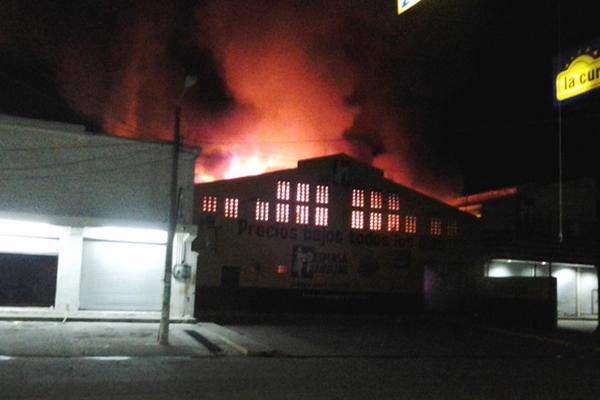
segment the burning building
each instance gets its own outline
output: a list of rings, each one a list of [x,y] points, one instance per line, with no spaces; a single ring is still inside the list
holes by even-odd
[[[198,254],[197,291],[197,313],[224,308],[289,309],[310,305],[321,307],[339,305],[335,300],[349,300],[358,307],[375,305],[377,309],[392,311],[419,310],[423,305],[437,309],[458,307],[462,292],[477,264],[476,219],[471,215],[384,178],[383,171],[343,155],[335,155],[298,161],[297,168],[271,172],[256,176],[196,184],[194,215],[200,231],[193,247]]]
[[[168,188],[171,178],[172,146],[159,143],[143,142],[89,133],[83,126],[0,115],[1,182],[0,204],[0,309],[38,314],[63,318],[81,316],[93,310],[95,317],[116,311],[149,312],[145,317],[158,316],[161,309],[169,208]],[[181,152],[178,179],[181,188],[180,217],[175,236],[174,255],[179,270],[186,272],[173,279],[171,314],[175,319],[193,316],[194,282],[189,278],[196,266],[190,248],[196,232],[191,223],[193,170],[197,152],[185,148]]]

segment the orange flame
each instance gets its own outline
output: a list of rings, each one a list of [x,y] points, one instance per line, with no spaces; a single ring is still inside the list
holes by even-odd
[[[196,170],[196,181],[224,179],[257,174],[278,169],[294,168],[299,159],[337,153],[345,150],[341,134],[353,124],[357,110],[345,105],[344,99],[352,88],[350,84],[340,85],[337,81],[324,79],[324,71],[309,60],[303,49],[293,42],[282,39],[273,43],[248,43],[241,41],[230,45],[224,53],[224,68],[227,82],[238,100],[247,106],[212,132],[213,142],[203,145],[203,153],[217,153],[230,155],[220,171],[206,171],[207,167],[200,162]]]
[[[345,153],[384,170],[390,179],[439,198],[454,195],[459,184],[452,177],[439,179],[442,169],[427,172],[419,153],[419,143],[407,133],[410,127],[389,97],[394,97],[369,62],[359,65],[350,59],[338,41],[347,27],[343,18],[333,19],[304,10],[303,14],[283,0],[280,6],[240,9],[236,1],[209,2],[197,9],[197,22],[207,30],[197,37],[199,47],[209,49],[233,103],[226,114],[211,115],[192,101],[184,102],[181,127],[185,145],[202,147],[195,173],[195,182],[203,182],[258,174],[280,169],[295,168],[298,160],[339,153]],[[177,20],[160,9],[149,6],[148,15],[139,14],[121,27],[119,44],[112,49],[118,68],[112,71],[110,92],[102,111],[104,130],[117,135],[168,140],[172,138],[172,113],[182,82],[176,85],[171,64],[163,62],[169,50],[166,38]],[[324,38],[337,38],[338,44],[323,43]],[[78,90],[78,85],[72,85],[72,91]]]

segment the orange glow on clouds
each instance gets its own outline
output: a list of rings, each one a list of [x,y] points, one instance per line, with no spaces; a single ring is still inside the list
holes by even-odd
[[[234,178],[296,167],[298,160],[343,153],[383,170],[387,178],[438,198],[454,195],[458,186],[447,169],[429,170],[420,152],[427,151],[411,134],[410,118],[387,98],[397,98],[368,61],[378,54],[367,54],[365,63],[353,61],[339,44],[344,42],[346,27],[344,18],[336,18],[291,7],[289,1],[274,2],[267,7],[261,3],[256,7],[240,8],[235,0],[217,2],[208,2],[196,8],[197,27],[204,27],[195,38],[199,48],[207,49],[231,100],[226,109],[215,112],[187,97],[182,104],[181,133],[184,145],[201,148],[195,171],[195,182],[203,182]],[[110,86],[103,95],[102,110],[97,110],[92,103],[83,110],[88,114],[101,113],[104,131],[117,135],[150,140],[172,140],[175,104],[183,86],[181,71],[173,71],[173,65],[164,62],[170,47],[165,39],[174,28],[174,9],[164,13],[162,7],[147,5],[146,13],[137,14],[118,28],[111,54]],[[77,95],[81,86],[76,82],[65,89]],[[91,61],[89,66],[78,71],[83,76],[94,65]],[[193,91],[203,91],[201,82]],[[74,52],[72,60],[78,60],[78,53]],[[338,44],[334,47],[326,38]]]
[[[353,123],[357,110],[344,104],[344,99],[352,88],[349,81],[341,83],[327,77],[328,71],[314,64],[299,45],[284,39],[274,42],[265,40],[249,42],[241,39],[227,46],[222,55],[225,75],[231,91],[244,106],[220,126],[212,127],[213,142],[203,146],[203,153],[228,154],[227,165],[220,170],[206,171],[207,167],[201,163],[197,166],[196,177],[198,182],[217,179],[227,179],[250,175],[255,175],[274,170],[296,167],[297,160],[337,153],[344,151],[342,135]]]

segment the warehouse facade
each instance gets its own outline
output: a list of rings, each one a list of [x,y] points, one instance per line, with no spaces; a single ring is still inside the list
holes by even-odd
[[[373,304],[380,308],[392,311],[421,309],[423,305],[436,309],[458,307],[467,280],[477,263],[476,224],[475,218],[443,203],[384,178],[383,171],[342,155],[336,155],[298,161],[298,168],[267,173],[258,176],[196,184],[195,211],[198,235],[193,247],[198,254],[197,307],[199,311],[221,307],[292,308],[308,304],[324,305],[324,300],[340,299]]]
[[[171,177],[172,147],[167,144],[142,142],[87,132],[83,126],[20,118],[2,115],[0,121],[1,182],[0,201],[0,308],[68,317],[92,312],[159,312],[161,308],[169,209],[169,185]],[[175,318],[193,317],[195,257],[190,249],[196,230],[192,225],[193,172],[197,152],[187,149],[181,151],[178,180],[181,190],[180,213],[174,245],[174,257],[182,273],[172,281],[171,315]]]

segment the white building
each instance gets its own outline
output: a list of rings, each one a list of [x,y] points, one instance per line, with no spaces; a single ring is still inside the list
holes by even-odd
[[[70,317],[92,311],[96,313],[108,311],[159,312],[161,308],[170,198],[169,194],[172,159],[172,145],[136,141],[87,132],[83,126],[26,119],[0,115],[0,309],[21,307]],[[171,314],[173,318],[193,317],[196,258],[190,247],[196,233],[192,224],[193,172],[197,152],[184,148],[180,154],[178,182],[181,191],[178,224],[174,245],[174,262],[183,274],[172,280]]]

